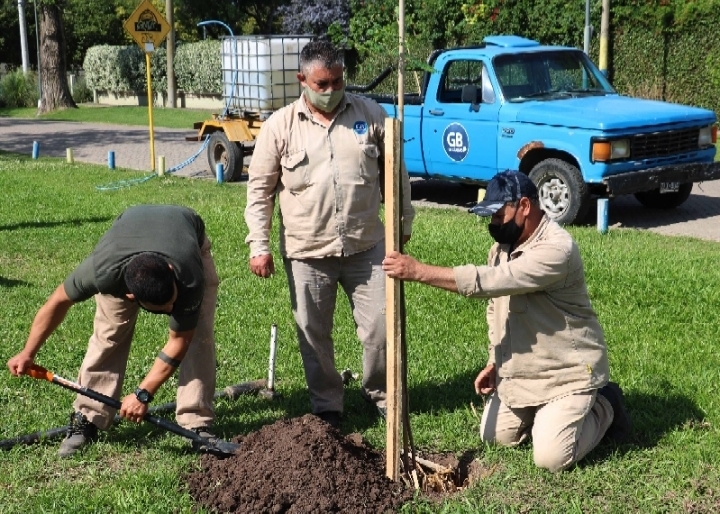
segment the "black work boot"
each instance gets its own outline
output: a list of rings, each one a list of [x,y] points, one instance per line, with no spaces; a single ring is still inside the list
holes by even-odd
[[[604,397],[612,406],[614,413],[614,418],[604,437],[617,443],[625,442],[629,439],[631,430],[631,421],[624,404],[624,398],[622,390],[617,383],[609,382],[607,385],[598,390],[598,393]]]
[[[387,416],[387,410],[386,406],[382,406],[378,404],[375,400],[374,401],[363,387],[360,391],[362,397],[366,402],[375,406],[378,416],[385,420],[386,420]]]
[[[80,412],[73,412],[70,416],[70,424],[65,438],[61,444],[58,453],[59,457],[64,458],[72,456],[82,447],[97,440],[98,432],[98,427],[91,422]]]
[[[209,445],[212,446],[218,442],[219,438],[211,431],[209,427],[205,426],[191,429],[194,432],[201,437],[207,440]],[[191,445],[193,450],[198,451],[202,450],[205,445],[197,441],[191,441]]]
[[[334,428],[339,429],[341,421],[342,416],[340,412],[334,411],[325,411],[313,414]]]

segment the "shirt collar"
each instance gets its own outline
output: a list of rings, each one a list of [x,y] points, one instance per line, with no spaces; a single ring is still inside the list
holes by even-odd
[[[527,240],[517,247],[510,252],[509,253],[511,258],[516,257],[523,253],[525,247],[537,240],[544,232],[548,225],[551,220],[547,215],[548,214],[544,214],[540,221],[538,225],[534,231]],[[509,249],[509,245],[504,245],[507,252]]]

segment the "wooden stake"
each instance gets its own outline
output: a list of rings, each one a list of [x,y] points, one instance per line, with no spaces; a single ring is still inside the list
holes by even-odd
[[[402,369],[401,354],[400,281],[386,277],[386,304],[387,368],[386,372],[387,388],[386,406],[387,410],[386,425],[386,474],[391,480],[398,481],[400,473],[400,460],[402,420]],[[385,236],[386,252],[400,250],[402,236],[400,218],[402,211],[400,203],[400,193],[401,123],[398,119],[387,118],[385,122],[385,179],[384,192],[385,214]]]

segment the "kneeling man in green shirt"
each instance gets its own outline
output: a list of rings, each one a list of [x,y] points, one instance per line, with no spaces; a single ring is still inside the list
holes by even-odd
[[[212,441],[217,438],[209,431],[214,420],[213,399],[215,388],[215,345],[213,329],[217,296],[218,280],[203,220],[190,208],[171,205],[140,205],[128,209],[121,214],[99,241],[94,250],[54,292],[36,314],[24,349],[9,360],[7,365],[13,375],[21,375],[29,368],[44,343],[63,320],[73,304],[94,297],[97,306],[94,321],[94,330],[77,380],[81,385],[116,399],[120,398],[131,344],[139,310],[169,316],[169,339],[158,354],[150,370],[134,392],[123,398],[119,416],[135,422],[141,422],[155,393],[179,366],[176,417],[179,424]],[[67,435],[58,451],[61,457],[71,456],[84,445],[97,439],[97,429],[108,429],[114,420],[115,410],[97,401],[78,394]]]
[[[535,465],[554,472],[567,469],[584,457],[605,438],[621,441],[629,437],[630,420],[625,409],[622,391],[616,383],[610,382],[607,349],[602,330],[588,296],[582,260],[576,243],[568,232],[547,217],[540,207],[537,188],[527,176],[520,172],[507,171],[498,174],[489,182],[484,200],[470,210],[476,214],[491,217],[489,232],[497,242],[491,247],[486,266],[469,265],[447,268],[428,265],[396,252],[387,254],[382,267],[391,278],[419,282],[471,297],[488,298],[487,317],[489,337],[489,356],[487,364],[473,383],[477,394],[490,395],[484,409],[481,424],[481,437],[486,443],[514,446],[532,438]]]

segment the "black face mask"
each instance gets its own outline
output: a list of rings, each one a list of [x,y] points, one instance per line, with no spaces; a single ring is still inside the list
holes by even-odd
[[[498,243],[503,244],[515,245],[523,231],[524,227],[517,225],[513,218],[511,220],[503,224],[494,224],[490,223],[488,226],[489,233]]]

